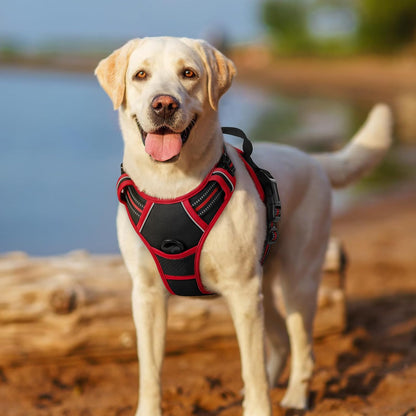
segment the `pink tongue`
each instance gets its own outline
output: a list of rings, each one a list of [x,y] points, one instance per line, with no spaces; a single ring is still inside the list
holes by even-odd
[[[145,144],[145,150],[154,160],[163,162],[168,160],[176,156],[180,153],[182,146],[182,142],[181,135],[173,133],[164,134],[148,133],[146,137]]]

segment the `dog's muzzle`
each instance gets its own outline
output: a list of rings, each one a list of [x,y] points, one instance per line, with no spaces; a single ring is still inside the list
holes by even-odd
[[[178,159],[183,146],[188,139],[191,131],[197,120],[196,114],[187,127],[181,132],[176,132],[166,125],[164,125],[151,132],[146,132],[141,126],[136,116],[133,116],[140,132],[143,143],[145,147],[145,151],[152,157],[152,159],[158,162],[173,162]]]

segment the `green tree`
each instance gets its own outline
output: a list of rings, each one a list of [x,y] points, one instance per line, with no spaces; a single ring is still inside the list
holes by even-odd
[[[359,52],[394,52],[412,42],[416,42],[416,0],[398,0],[394,1],[366,0],[264,0],[262,11],[263,20],[269,33],[274,52],[291,55],[302,54],[335,55],[349,54]],[[353,15],[355,21],[351,33],[337,34],[336,30],[326,36],[319,36],[316,29],[312,23],[317,14],[321,16],[328,10],[336,11],[340,15]],[[326,27],[330,18],[331,14],[326,13]]]
[[[390,52],[399,49],[409,43],[416,40],[416,0],[406,0],[386,1],[382,2],[378,0],[362,0],[356,5],[358,6],[359,24],[357,34],[358,48],[363,51],[370,52]]]
[[[307,9],[302,1],[294,0],[266,0],[263,5],[262,14],[263,20],[270,34],[273,49],[282,53],[294,53],[306,51],[312,47],[312,41],[309,34],[307,24]]]

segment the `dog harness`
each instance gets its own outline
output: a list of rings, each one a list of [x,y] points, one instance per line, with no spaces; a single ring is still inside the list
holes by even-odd
[[[121,175],[117,183],[118,200],[125,206],[132,226],[152,255],[166,289],[172,294],[184,296],[201,296],[214,294],[206,289],[201,282],[199,263],[203,245],[209,233],[225,208],[233,193],[236,185],[235,168],[225,149],[220,160],[198,187],[185,195],[174,199],[161,199],[150,196],[139,190],[129,176],[121,168]],[[243,151],[237,150],[255,184],[260,197],[266,203],[267,209],[267,234],[261,262],[263,264],[271,245],[276,242],[278,235],[278,224],[281,208],[276,183],[269,172],[257,167],[251,158],[252,144],[241,130],[234,128],[223,128],[223,133],[235,135],[243,139]]]

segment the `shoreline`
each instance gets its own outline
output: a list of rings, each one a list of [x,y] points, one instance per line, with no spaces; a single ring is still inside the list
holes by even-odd
[[[386,204],[390,205],[394,203],[404,203],[410,199],[416,192],[416,181],[407,180],[399,184],[396,184],[388,188],[372,192],[361,199],[357,198],[352,201],[349,206],[332,214],[332,226],[335,227],[340,223],[344,223],[352,219],[357,216],[369,215],[369,211],[379,206]],[[121,254],[118,252],[98,253],[92,252],[87,249],[78,247],[79,248],[73,248],[65,252],[53,254],[43,254],[39,255],[20,250],[0,251],[0,260],[7,258],[19,260],[32,259],[36,261],[47,260],[72,258],[79,259],[91,257],[89,258],[108,260],[108,261],[121,259]]]
[[[268,51],[261,47],[254,47],[241,50],[236,49],[230,55],[237,67],[239,78],[245,83],[262,88],[275,88],[276,90],[305,95],[311,94],[340,98],[375,101],[381,99],[390,100],[400,94],[416,94],[416,57],[409,54],[384,56],[380,55],[360,55],[342,58],[338,57],[329,58],[307,57],[273,57]]]
[[[227,55],[233,60],[237,67],[237,80],[243,83],[261,88],[270,88],[295,94],[307,95],[311,94],[369,100],[389,99],[403,93],[411,93],[416,94],[416,57],[410,54],[386,56],[354,56],[342,58],[294,57],[273,57],[262,45],[243,48],[231,48]],[[67,72],[93,73],[98,61],[104,57],[100,54],[94,54],[90,56],[71,54],[64,55],[52,54],[50,55],[19,55],[7,57],[0,55],[0,68],[20,68],[32,70],[47,70]]]

